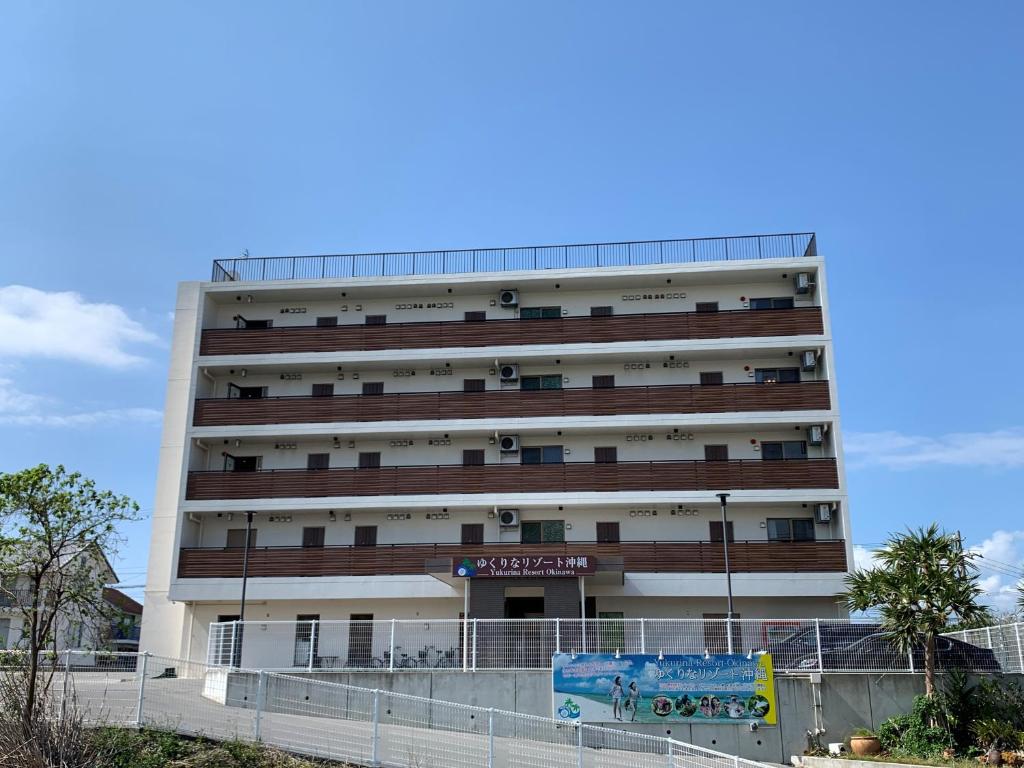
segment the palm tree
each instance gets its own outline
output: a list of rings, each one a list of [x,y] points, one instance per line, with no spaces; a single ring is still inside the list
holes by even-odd
[[[977,601],[982,592],[977,583],[977,569],[973,562],[975,554],[964,551],[958,535],[940,531],[935,523],[928,527],[892,535],[883,547],[875,552],[876,566],[853,572],[846,577],[845,603],[851,611],[877,610],[882,628],[902,652],[908,653],[923,640],[926,696],[931,697],[935,692],[936,638],[952,620],[969,622],[978,618],[985,610]]]

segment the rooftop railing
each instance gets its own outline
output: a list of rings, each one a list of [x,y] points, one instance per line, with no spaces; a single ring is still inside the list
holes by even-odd
[[[308,256],[241,258],[214,260],[212,282],[287,280],[468,273],[602,267],[812,257],[817,255],[815,233],[787,233],[762,235],[590,244],[555,245],[502,248],[322,255]]]

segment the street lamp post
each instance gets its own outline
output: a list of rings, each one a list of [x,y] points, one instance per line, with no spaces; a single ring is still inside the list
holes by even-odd
[[[249,552],[253,518],[253,511],[246,511],[246,528],[243,551],[241,594],[238,624],[236,624],[236,632],[238,636],[234,638],[235,656],[233,662],[236,667],[240,666],[242,635],[244,631]]]
[[[728,652],[732,654],[732,620],[734,616],[733,596],[732,592],[730,564],[729,560],[727,506],[727,499],[730,494],[722,492],[716,495],[720,501],[722,520],[722,538],[727,591],[727,609],[726,620]]]

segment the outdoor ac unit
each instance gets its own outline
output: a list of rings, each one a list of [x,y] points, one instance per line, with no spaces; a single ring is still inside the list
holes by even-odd
[[[811,277],[810,273],[802,272],[795,275],[794,280],[795,290],[797,294],[812,294],[816,286]]]
[[[498,509],[498,516],[500,527],[518,527],[520,522],[520,513],[519,509]]]
[[[832,505],[827,503],[818,503],[815,508],[815,519],[818,524],[827,524],[831,522],[832,518]]]
[[[823,425],[810,425],[807,430],[808,442],[810,445],[819,446],[823,444],[824,440],[825,429]]]
[[[517,453],[520,448],[520,439],[518,435],[500,435],[498,439],[499,448],[501,453]]]
[[[519,380],[519,366],[516,364],[501,364],[499,372],[499,377],[501,382],[514,382]]]
[[[801,368],[805,371],[814,371],[817,365],[817,352],[814,350],[804,350],[800,355]]]
[[[499,303],[501,307],[510,308],[518,307],[519,303],[519,295],[517,290],[511,289],[503,289],[499,295]]]

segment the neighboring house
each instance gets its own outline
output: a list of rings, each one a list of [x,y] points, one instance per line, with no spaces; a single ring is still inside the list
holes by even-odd
[[[295,657],[307,658],[309,623],[318,619],[478,619],[720,617],[725,613],[724,541],[729,542],[736,614],[745,618],[843,617],[836,601],[853,558],[824,267],[812,234],[441,252],[216,261],[212,281],[179,285],[152,534],[142,647],[168,657],[203,658],[210,623],[237,619],[247,549],[249,620],[296,622]],[[333,651],[341,663],[368,659],[370,622],[348,646]],[[722,524],[718,492],[729,492],[729,525]],[[707,648],[725,648],[722,633],[708,638]]]
[[[130,652],[138,650],[143,610],[143,606],[132,598],[115,588],[107,587],[103,589],[103,598],[112,607],[112,614],[109,620],[110,633],[104,647],[109,650]]]

